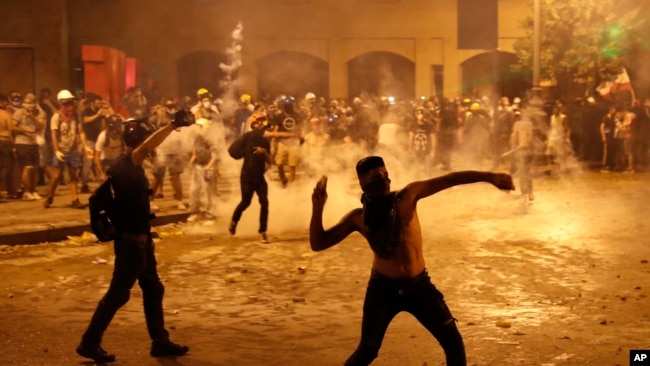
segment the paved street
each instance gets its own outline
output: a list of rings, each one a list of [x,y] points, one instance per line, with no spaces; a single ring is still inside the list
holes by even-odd
[[[453,188],[421,202],[418,208],[423,229],[425,257],[433,282],[443,293],[465,339],[469,365],[628,365],[628,349],[650,349],[650,263],[647,174],[626,175],[585,172],[558,178],[541,177],[536,180],[536,200],[532,206],[523,206],[515,194],[501,193],[485,183]],[[359,336],[362,304],[372,253],[357,233],[338,246],[321,253],[311,253],[308,242],[309,200],[310,185],[287,190],[271,185],[270,244],[260,244],[256,238],[257,202],[246,211],[236,236],[232,239],[225,230],[237,197],[224,197],[218,220],[158,226],[160,237],[156,244],[160,275],[166,286],[165,303],[167,324],[173,339],[192,347],[186,358],[155,360],[148,355],[149,344],[142,310],[140,289],[134,288],[130,301],[117,315],[104,337],[104,349],[117,354],[117,365],[340,365],[355,348]],[[75,237],[58,243],[0,247],[0,305],[4,311],[0,321],[0,365],[74,365],[86,362],[73,351],[111,276],[113,256],[111,244],[95,244],[89,239]],[[433,338],[408,314],[399,314],[389,328],[376,365],[444,365],[443,353]],[[349,209],[358,205],[358,192],[342,177],[330,177],[329,198],[325,214],[326,225],[331,225]],[[107,264],[94,264],[98,258],[107,260]]]

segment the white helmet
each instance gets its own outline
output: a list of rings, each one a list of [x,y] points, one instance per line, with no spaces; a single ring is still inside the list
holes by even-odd
[[[68,90],[62,90],[57,93],[57,101],[59,101],[75,99],[74,95]]]
[[[308,92],[305,97],[306,100],[315,99],[316,97],[314,93],[310,92]]]

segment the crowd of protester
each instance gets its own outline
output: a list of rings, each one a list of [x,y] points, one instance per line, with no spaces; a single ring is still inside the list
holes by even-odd
[[[159,147],[149,166],[154,200],[162,195],[163,179],[167,173],[178,209],[199,213],[202,202],[207,200],[207,211],[212,213],[217,187],[218,167],[229,144],[250,129],[249,118],[255,112],[267,116],[264,128],[273,131],[294,133],[296,137],[275,138],[271,139],[271,153],[280,184],[285,187],[295,180],[297,171],[316,175],[319,169],[344,169],[357,157],[370,152],[390,157],[422,175],[431,175],[437,170],[496,168],[510,164],[508,156],[512,149],[513,124],[525,116],[526,99],[501,97],[496,103],[487,97],[447,99],[435,97],[406,100],[363,94],[350,100],[342,98],[328,100],[311,92],[301,97],[286,95],[254,99],[248,94],[238,95],[236,108],[226,108],[223,101],[201,87],[194,96],[174,97],[146,97],[141,88],[130,88],[117,105],[113,106],[96,93],[61,90],[54,97],[50,89],[42,89],[39,95],[14,91],[0,95],[0,195],[6,199],[40,200],[46,208],[52,204],[58,184],[68,182],[73,200],[70,207],[86,207],[78,198],[78,193],[91,193],[91,182],[103,180],[112,163],[122,153],[123,143],[120,133],[123,122],[129,118],[147,118],[157,129],[167,124],[180,108],[191,110],[201,128],[189,134],[172,136]],[[631,173],[648,169],[650,134],[650,98],[625,104],[591,97],[569,101],[546,101],[542,107],[545,119],[534,121],[534,163],[554,166],[561,172],[571,160],[606,171]],[[191,173],[190,205],[185,204],[181,174],[187,170]],[[38,186],[49,186],[39,193]]]

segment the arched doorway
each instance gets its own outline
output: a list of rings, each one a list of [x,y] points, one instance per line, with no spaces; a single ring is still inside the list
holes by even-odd
[[[224,77],[225,73],[220,69],[219,64],[228,62],[225,55],[207,51],[200,51],[187,54],[181,57],[178,63],[178,97],[188,95],[192,97],[196,97],[196,91],[200,88],[207,88],[215,97],[221,94],[220,80]]]
[[[350,97],[355,97],[364,92],[376,96],[394,96],[399,99],[411,99],[415,97],[415,63],[408,59],[400,55],[389,52],[378,51],[363,54],[348,61],[348,88]]]
[[[272,98],[281,95],[291,95],[297,98],[301,98],[308,92],[312,92],[319,97],[329,97],[329,66],[327,62],[317,57],[304,53],[283,51],[266,56],[258,61],[258,93],[260,97],[268,97]]]
[[[517,63],[517,56],[513,53],[497,51],[493,52],[486,52],[470,58],[461,63],[462,79],[462,91],[464,95],[478,98],[484,95],[489,96],[493,96],[493,87],[496,79],[496,93],[500,96],[507,96],[512,100],[514,97],[521,96],[532,87],[531,79],[530,75],[523,73],[513,71],[511,66]],[[494,68],[496,65],[496,73]]]

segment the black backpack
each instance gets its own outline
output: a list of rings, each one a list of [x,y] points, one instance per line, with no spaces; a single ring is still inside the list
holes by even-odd
[[[245,154],[246,142],[249,135],[248,132],[237,139],[229,146],[228,151],[229,155],[233,158],[238,160],[243,158]]]
[[[104,181],[92,194],[89,199],[89,205],[90,223],[91,229],[98,239],[99,242],[105,242],[113,240],[116,238],[116,232],[111,218],[113,211],[114,199],[110,174]]]

